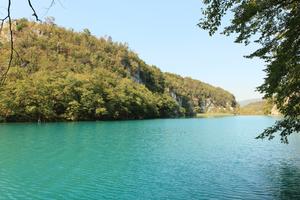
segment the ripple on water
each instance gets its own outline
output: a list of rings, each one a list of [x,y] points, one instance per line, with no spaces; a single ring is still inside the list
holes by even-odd
[[[267,117],[227,117],[214,119],[188,119],[104,122],[56,123],[38,125],[34,124],[10,124],[0,125],[0,199],[300,199],[300,139],[296,136],[292,136],[290,145],[282,145],[276,140],[270,142],[253,140],[255,136],[266,127],[274,123],[274,119]]]

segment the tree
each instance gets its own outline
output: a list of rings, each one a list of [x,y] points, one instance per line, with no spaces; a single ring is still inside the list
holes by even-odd
[[[295,132],[300,132],[300,36],[300,4],[299,0],[202,0],[206,6],[203,10],[203,17],[198,24],[203,30],[208,30],[210,35],[215,34],[221,25],[222,19],[227,13],[232,13],[233,17],[229,26],[225,27],[221,34],[227,35],[236,34],[236,38],[235,42],[247,45],[251,42],[258,43],[261,47],[250,55],[246,56],[248,58],[258,57],[266,61],[266,67],[265,71],[267,75],[263,84],[256,89],[264,94],[264,98],[268,98],[273,99],[277,107],[284,116],[284,118],[273,126],[266,129],[257,138],[264,138],[273,139],[276,132],[280,131],[281,141],[288,144],[287,136]]]

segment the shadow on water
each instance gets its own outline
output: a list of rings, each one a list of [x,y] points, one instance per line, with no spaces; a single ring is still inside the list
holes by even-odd
[[[272,197],[272,199],[300,199],[300,166],[293,162],[293,163],[289,161],[282,161],[280,162],[279,162],[275,165],[269,165],[264,169],[262,175],[261,173],[262,179],[266,181],[265,182],[261,182],[260,186],[262,190],[261,192],[267,194],[267,193],[271,194],[266,196]]]
[[[279,171],[279,181],[278,179],[279,186],[279,190],[278,199],[300,199],[300,168],[299,166],[295,166],[289,163],[283,163],[280,168]]]

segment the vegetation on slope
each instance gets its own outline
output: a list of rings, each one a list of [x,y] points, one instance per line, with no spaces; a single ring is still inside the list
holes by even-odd
[[[270,115],[273,107],[274,105],[270,101],[262,100],[263,101],[253,102],[241,107],[238,111],[239,114],[244,115]]]
[[[178,75],[173,74],[169,73],[165,73],[166,80],[166,84],[171,93],[183,107],[186,108],[186,112],[190,115],[197,113],[208,113],[206,112],[213,113],[211,112],[224,113],[233,112],[235,107],[238,106],[234,96],[226,91],[220,88],[214,87],[208,84],[186,77],[184,78]]]
[[[157,67],[148,65],[139,58],[137,54],[128,49],[126,44],[112,42],[111,38],[98,38],[94,36],[86,29],[80,33],[56,26],[51,20],[46,23],[36,23],[22,19],[15,21],[15,48],[18,52],[13,61],[13,65],[5,83],[0,89],[0,118],[4,121],[24,121],[91,120],[122,119],[138,119],[164,117],[194,116],[198,113],[208,112],[217,109],[224,111],[231,111],[237,106],[234,96],[221,88],[217,88],[190,78],[185,78],[175,75],[161,72]],[[0,66],[4,65],[9,54],[9,42],[5,34],[1,34],[0,44]]]

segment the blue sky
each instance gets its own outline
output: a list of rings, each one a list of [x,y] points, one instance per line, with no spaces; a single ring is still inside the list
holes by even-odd
[[[226,37],[220,34],[210,37],[207,32],[200,29],[196,25],[201,17],[201,7],[203,7],[201,0],[153,0],[149,1],[143,0],[90,0],[82,1],[60,0],[61,4],[57,1],[55,5],[46,14],[46,9],[50,4],[51,0],[31,0],[40,17],[51,16],[55,17],[57,25],[72,28],[79,31],[87,27],[95,36],[111,36],[114,41],[124,42],[128,43],[130,48],[149,64],[155,65],[162,70],[194,78],[223,88],[233,93],[238,100],[257,98],[263,96],[254,90],[262,83],[265,73],[262,71],[265,67],[263,61],[256,59],[247,59],[243,57],[254,50],[256,46],[248,46],[246,47],[242,44],[233,43],[234,37]],[[26,5],[27,0],[12,0],[13,9],[12,13],[15,18],[24,17],[32,19],[30,8]],[[4,16],[7,0],[0,0],[0,7],[1,15]],[[227,18],[224,23],[230,23]]]

